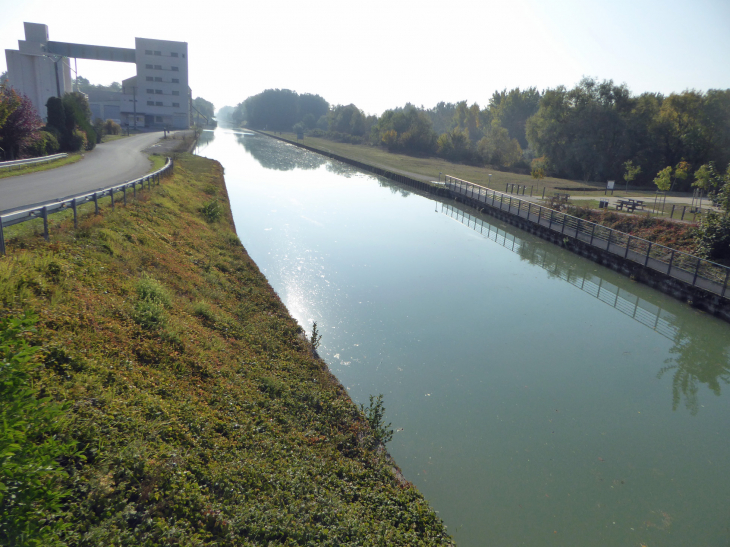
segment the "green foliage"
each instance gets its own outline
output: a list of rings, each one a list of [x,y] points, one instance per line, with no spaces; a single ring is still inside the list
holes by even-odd
[[[730,218],[727,214],[723,215],[719,215],[713,211],[709,211],[701,220],[696,234],[697,250],[697,254],[704,258],[715,261],[727,262],[730,258]]]
[[[65,148],[70,151],[74,151],[82,149],[87,150],[91,150],[97,145],[97,135],[91,124],[91,110],[87,99],[82,93],[76,92],[71,93],[66,93],[62,99],[63,103],[65,118],[65,132],[63,133],[65,141]],[[78,138],[77,132],[83,132],[85,136],[83,140]]]
[[[641,167],[637,165],[635,167],[632,160],[627,160],[623,165],[624,169],[624,173],[623,177],[627,185],[637,177],[641,172]]]
[[[514,138],[510,139],[507,129],[497,126],[490,129],[486,136],[481,139],[478,144],[477,149],[480,156],[485,163],[497,166],[511,167],[522,160],[522,150],[517,139]]]
[[[160,282],[144,274],[140,280],[136,283],[137,300],[134,306],[132,317],[134,321],[146,330],[156,330],[160,329],[166,325],[166,313],[165,308],[170,307],[171,298],[168,292]]]
[[[369,440],[371,447],[380,445],[384,445],[391,441],[393,436],[393,430],[389,429],[392,425],[391,423],[385,424],[384,419],[385,410],[383,402],[383,395],[379,394],[376,399],[372,394],[369,398],[369,406],[366,408],[362,403],[359,408],[370,426],[372,434]]]
[[[401,151],[409,154],[428,155],[433,154],[436,150],[437,135],[432,128],[432,122],[426,114],[411,105],[406,105],[404,109],[387,110],[380,118],[370,131],[372,140],[387,147],[388,151]],[[367,123],[371,123],[375,120],[371,120]]]
[[[40,131],[27,147],[26,150],[31,156],[40,156],[51,155],[57,153],[59,149],[59,143],[54,134],[46,131]]]
[[[320,344],[322,336],[318,332],[317,327],[317,323],[314,321],[312,331],[309,342],[311,347],[315,351],[317,350]]]
[[[200,211],[203,215],[205,219],[208,223],[215,223],[221,218],[222,212],[219,201],[216,199],[212,199],[204,204],[200,209]]]
[[[108,118],[104,123],[104,134],[109,135],[117,135],[121,134],[121,126],[112,120]]]
[[[0,545],[39,547],[63,545],[58,536],[66,526],[60,518],[64,499],[70,493],[63,487],[67,474],[58,464],[59,459],[75,455],[75,443],[64,441],[60,431],[64,421],[64,407],[54,403],[47,397],[39,397],[39,390],[32,387],[32,375],[40,356],[39,347],[29,345],[27,338],[33,331],[38,318],[27,311],[24,316],[3,318],[0,322],[0,419],[3,429],[0,438]]]
[[[672,172],[672,166],[668,166],[660,171],[657,175],[654,180],[655,185],[657,186],[658,190],[665,192],[669,190],[672,182],[671,178]]]
[[[318,95],[310,94],[298,94],[293,91],[285,89],[267,89],[261,93],[248,97],[244,102],[239,104],[231,114],[232,120],[238,124],[244,123],[253,128],[280,131],[288,131],[298,122],[303,120],[309,113],[316,121],[329,113],[329,103]]]

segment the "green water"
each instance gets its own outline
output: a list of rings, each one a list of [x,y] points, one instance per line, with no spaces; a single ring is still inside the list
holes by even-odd
[[[388,419],[397,431],[388,448],[408,478],[422,491],[447,524],[458,545],[730,546],[730,443],[729,438],[730,326],[670,298],[510,226],[449,201],[434,201],[390,182],[271,139],[219,129],[205,134],[198,153],[223,163],[237,230],[242,242],[299,323],[309,331],[314,320],[323,334],[320,353],[356,402],[366,402],[369,394],[384,393]]]

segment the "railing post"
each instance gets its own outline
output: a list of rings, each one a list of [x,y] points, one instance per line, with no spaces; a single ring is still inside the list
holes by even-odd
[[[49,240],[48,223],[48,219],[47,208],[45,205],[42,209],[42,214],[44,225],[44,238],[47,242]]]
[[[728,284],[728,280],[730,277],[730,268],[726,268],[726,274],[722,292],[720,297],[724,297],[725,295]],[[3,245],[2,236],[2,232],[1,219],[0,221],[0,245]],[[3,252],[4,254],[4,249]]]
[[[95,210],[95,214],[98,215],[99,213],[98,200],[98,196],[97,192],[95,192],[93,197],[94,197]]]
[[[110,192],[111,200],[111,205],[113,211],[115,208],[114,194],[114,190],[112,189],[110,189],[109,194]]]
[[[576,239],[579,239],[579,235],[581,231],[581,220],[579,217],[577,220],[576,237]]]
[[[72,206],[74,218],[74,228],[77,229],[78,227],[77,209],[77,205],[76,198],[73,198],[72,202]]]
[[[543,189],[542,198],[544,201],[545,193],[545,187]]]
[[[549,228],[551,230],[552,223],[554,211],[551,208],[550,210]]]
[[[537,206],[539,207],[538,218],[537,224],[540,225],[541,220],[542,206]]]
[[[609,253],[610,251],[610,247],[613,230],[611,229],[609,229],[609,236],[606,249]]]
[[[594,235],[595,233],[596,225],[597,224],[593,223],[593,227],[592,229],[590,241],[590,245],[593,245]]]
[[[521,208],[521,204],[522,200],[518,200],[518,215],[516,216],[520,217]]]
[[[127,188],[126,184],[123,188],[123,203],[126,207],[127,204],[127,202],[126,193]]]
[[[693,286],[697,283],[696,282],[698,275],[699,270],[701,263],[701,258],[698,258],[697,260],[697,264],[696,266],[692,284]]]
[[[648,264],[649,257],[650,255],[650,251],[652,246],[652,242],[649,242],[649,246],[648,246],[646,255],[645,262],[644,266],[646,267]]]
[[[626,259],[627,258],[630,246],[631,237],[629,234],[627,243],[626,248],[626,250],[624,258]]]
[[[561,230],[561,234],[565,233],[564,232],[565,225],[567,217],[567,214],[563,213],[563,220]]]
[[[133,185],[133,196],[136,201],[136,180]]]
[[[6,253],[4,236],[2,218],[0,215],[0,256],[4,256]]]
[[[672,251],[670,259],[668,266],[667,275],[670,275],[672,265],[675,253],[675,251],[673,248]]]
[[[673,214],[675,209],[676,204],[672,204],[672,208],[670,214],[670,219],[673,218]]]

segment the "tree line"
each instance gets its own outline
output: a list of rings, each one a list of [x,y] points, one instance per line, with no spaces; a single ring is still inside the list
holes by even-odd
[[[613,81],[584,78],[571,89],[562,86],[541,91],[535,88],[495,91],[485,107],[463,101],[455,103],[440,103],[429,109],[410,104],[385,111],[381,116],[367,115],[355,105],[331,105],[319,95],[303,94],[284,89],[270,89],[250,97],[229,111],[231,120],[238,124],[244,123],[254,128],[278,131],[303,130],[312,135],[350,143],[377,145],[404,154],[441,157],[453,161],[585,181],[625,180],[625,174],[638,186],[652,186],[658,173],[669,167],[672,190],[688,190],[696,180],[695,172],[711,162],[718,172],[724,172],[730,162],[730,89],[703,92],[688,90],[666,96],[658,93],[632,94],[626,85],[616,85]]]

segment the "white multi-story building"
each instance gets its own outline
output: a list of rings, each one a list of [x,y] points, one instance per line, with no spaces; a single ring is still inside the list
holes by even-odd
[[[130,127],[188,128],[191,123],[191,95],[188,79],[188,43],[144,38],[135,38],[135,49],[118,48],[49,41],[47,25],[24,23],[26,40],[19,42],[19,50],[6,50],[9,83],[12,87],[30,97],[42,118],[46,117],[46,103],[49,97],[62,95],[73,90],[69,59],[80,58],[132,63],[136,65],[136,76],[123,81],[122,91],[117,98],[108,96],[98,103],[91,100],[92,113],[105,119],[110,118]]]

